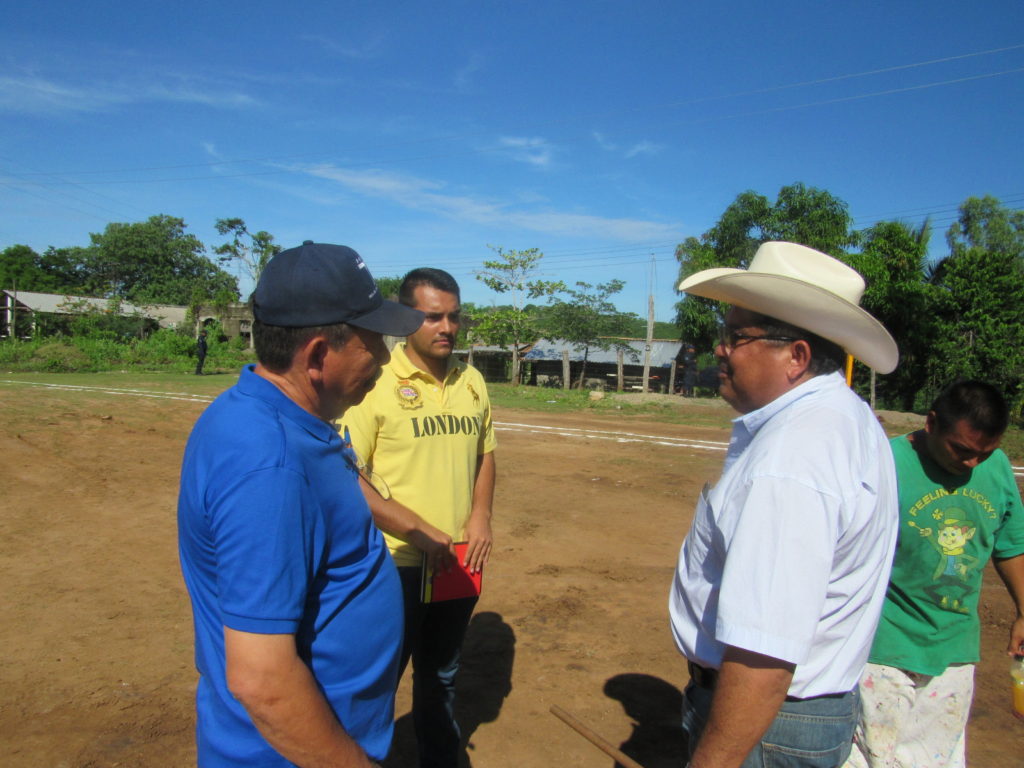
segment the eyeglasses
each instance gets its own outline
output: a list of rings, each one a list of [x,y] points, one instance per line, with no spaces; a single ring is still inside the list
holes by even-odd
[[[720,330],[719,343],[728,352],[730,352],[738,347],[748,343],[759,341],[769,341],[792,342],[802,340],[798,337],[768,334],[762,335],[754,335],[743,333],[739,331],[725,327]]]

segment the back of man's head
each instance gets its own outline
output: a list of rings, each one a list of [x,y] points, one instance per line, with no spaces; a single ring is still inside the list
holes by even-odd
[[[757,327],[763,330],[765,334],[796,338],[804,340],[808,343],[811,351],[811,358],[807,371],[814,376],[823,375],[837,371],[842,370],[845,364],[846,354],[842,347],[810,331],[772,317],[752,312]]]
[[[989,383],[975,380],[966,380],[956,382],[947,387],[935,400],[930,409],[935,415],[936,426],[940,432],[947,432],[963,419],[974,429],[990,437],[1002,436],[1009,424],[1009,408],[1001,392]]]
[[[437,268],[423,267],[412,270],[406,274],[399,289],[398,298],[400,303],[410,307],[416,307],[415,289],[422,284],[437,290],[453,294],[461,301],[459,285],[452,275],[445,271]]]

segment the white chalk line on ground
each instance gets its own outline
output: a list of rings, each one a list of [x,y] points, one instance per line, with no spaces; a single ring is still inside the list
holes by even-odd
[[[128,395],[161,399],[182,400],[192,402],[201,402],[208,403],[213,401],[214,397],[176,392],[161,392],[146,390],[66,384],[60,384],[14,380],[0,380],[0,384],[23,385],[70,391],[89,391],[117,395]]]
[[[494,425],[503,431],[516,432],[527,432],[537,434],[550,434],[573,438],[610,440],[622,443],[646,443],[676,447],[694,448],[704,450],[723,451],[727,449],[728,443],[721,442],[624,432],[565,427],[553,427],[549,426],[495,421]]]
[[[607,440],[623,443],[643,443],[700,450],[723,451],[727,449],[727,443],[624,432],[565,427],[556,427],[523,423],[494,421],[495,426],[504,431],[538,434],[552,434],[569,438]],[[124,388],[50,383],[0,379],[0,384],[11,385],[21,385],[72,391],[88,391],[119,396],[131,396],[205,403],[213,402],[214,397],[177,392],[165,392]],[[1024,466],[1012,466],[1015,476],[1024,477]]]

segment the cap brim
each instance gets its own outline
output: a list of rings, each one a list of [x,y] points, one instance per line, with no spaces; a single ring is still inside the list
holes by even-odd
[[[423,312],[393,301],[385,300],[379,307],[357,318],[348,320],[348,324],[387,335],[399,337],[407,336],[419,329],[423,322],[425,317]]]

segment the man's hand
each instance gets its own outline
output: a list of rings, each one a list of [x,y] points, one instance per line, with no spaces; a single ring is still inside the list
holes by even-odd
[[[425,553],[429,566],[435,569],[450,570],[452,564],[456,562],[453,541],[451,537],[427,522],[412,510],[391,498],[385,499],[376,488],[361,475],[359,483],[373,516],[376,526],[386,532],[404,539]]]
[[[493,540],[490,522],[490,512],[478,513],[474,512],[467,523],[466,530],[468,545],[462,565],[469,568],[471,573],[476,573],[481,571],[488,560],[492,547]]]
[[[1011,627],[1009,642],[1007,648],[1007,654],[1013,656],[1024,655],[1024,554],[1005,559],[993,558],[993,563],[999,575],[1003,581],[1016,607],[1016,618]]]
[[[1014,623],[1011,624],[1010,637],[1007,649],[1007,654],[1015,657],[1024,656],[1024,616],[1018,616]]]
[[[456,561],[455,552],[452,537],[421,519],[407,537],[409,542],[425,553],[427,560],[428,566],[436,572],[450,570]]]
[[[496,472],[496,463],[494,453],[489,452],[478,456],[472,499],[472,510],[466,525],[465,533],[468,544],[463,566],[468,567],[471,573],[481,572],[489,558],[493,541],[491,527],[491,519]]]
[[[691,762],[694,768],[735,768],[740,766],[771,724],[785,699],[794,671],[793,664],[732,646],[727,646],[723,660],[707,723]]]

